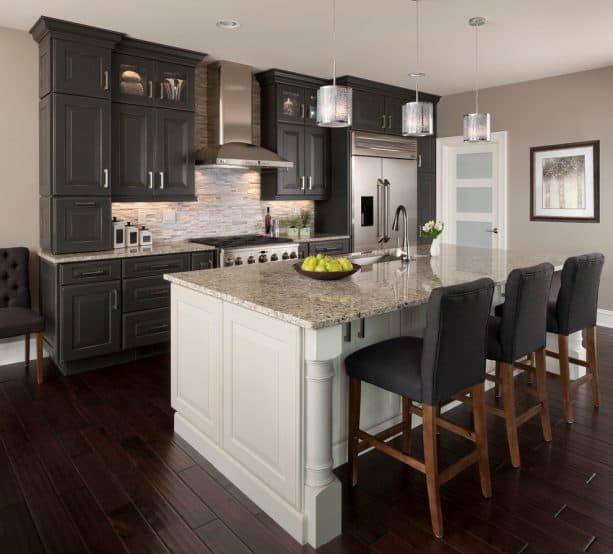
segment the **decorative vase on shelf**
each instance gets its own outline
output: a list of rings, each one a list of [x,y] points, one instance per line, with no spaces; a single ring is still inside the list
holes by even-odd
[[[306,239],[310,238],[311,232],[310,227],[301,227],[299,231],[299,238],[302,239]]]
[[[299,229],[296,227],[288,227],[287,232],[287,234],[288,238],[295,239],[299,238]]]
[[[430,248],[430,256],[432,257],[436,257],[440,256],[440,247],[439,240],[440,239],[437,238],[433,239]]]

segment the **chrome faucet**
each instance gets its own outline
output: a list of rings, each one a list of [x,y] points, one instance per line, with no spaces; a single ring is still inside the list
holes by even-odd
[[[408,230],[408,219],[406,209],[403,205],[399,205],[396,210],[392,225],[392,230],[397,231],[399,230],[399,216],[402,215],[403,217],[402,242],[400,259],[404,261],[409,261],[410,257],[409,237]]]

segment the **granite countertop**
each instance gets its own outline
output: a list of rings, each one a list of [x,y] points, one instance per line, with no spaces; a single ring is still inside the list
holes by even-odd
[[[88,252],[69,254],[60,254],[56,255],[45,251],[40,251],[39,256],[43,259],[54,264],[78,262],[92,261],[108,259],[119,259],[135,257],[192,252],[208,251],[216,249],[212,246],[199,244],[187,241],[158,241],[149,246],[139,246],[113,249],[104,251]]]
[[[350,239],[350,235],[338,235],[326,233],[311,233],[311,236],[308,238],[292,238],[292,240],[297,243],[305,243],[332,240]],[[283,238],[290,238],[284,233],[280,235]]]
[[[369,265],[350,277],[336,281],[316,281],[298,274],[292,267],[293,261],[170,274],[164,277],[169,281],[305,328],[324,328],[364,317],[368,317],[426,303],[433,288],[470,281],[482,277],[490,277],[498,284],[504,283],[509,272],[513,269],[549,261],[559,270],[566,256],[549,254],[529,254],[517,251],[493,250],[442,244],[440,257],[434,258],[425,255],[429,247],[418,246],[415,259],[408,264],[395,261]]]

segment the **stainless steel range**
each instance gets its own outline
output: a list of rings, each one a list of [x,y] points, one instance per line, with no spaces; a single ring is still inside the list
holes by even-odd
[[[228,267],[259,263],[265,263],[298,258],[298,244],[289,239],[277,238],[254,234],[248,235],[205,237],[190,239],[192,242],[214,246],[217,250],[217,267]]]

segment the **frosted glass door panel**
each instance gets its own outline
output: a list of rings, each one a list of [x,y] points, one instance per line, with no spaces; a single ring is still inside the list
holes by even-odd
[[[491,232],[492,226],[491,222],[473,221],[464,221],[458,220],[456,223],[456,234],[457,244],[467,246],[491,248],[492,234]]]
[[[462,187],[456,189],[456,210],[460,213],[492,213],[492,187]]]
[[[492,152],[476,152],[474,153],[461,153],[457,154],[456,163],[456,179],[460,180],[465,179],[490,179],[493,175],[493,156]]]

